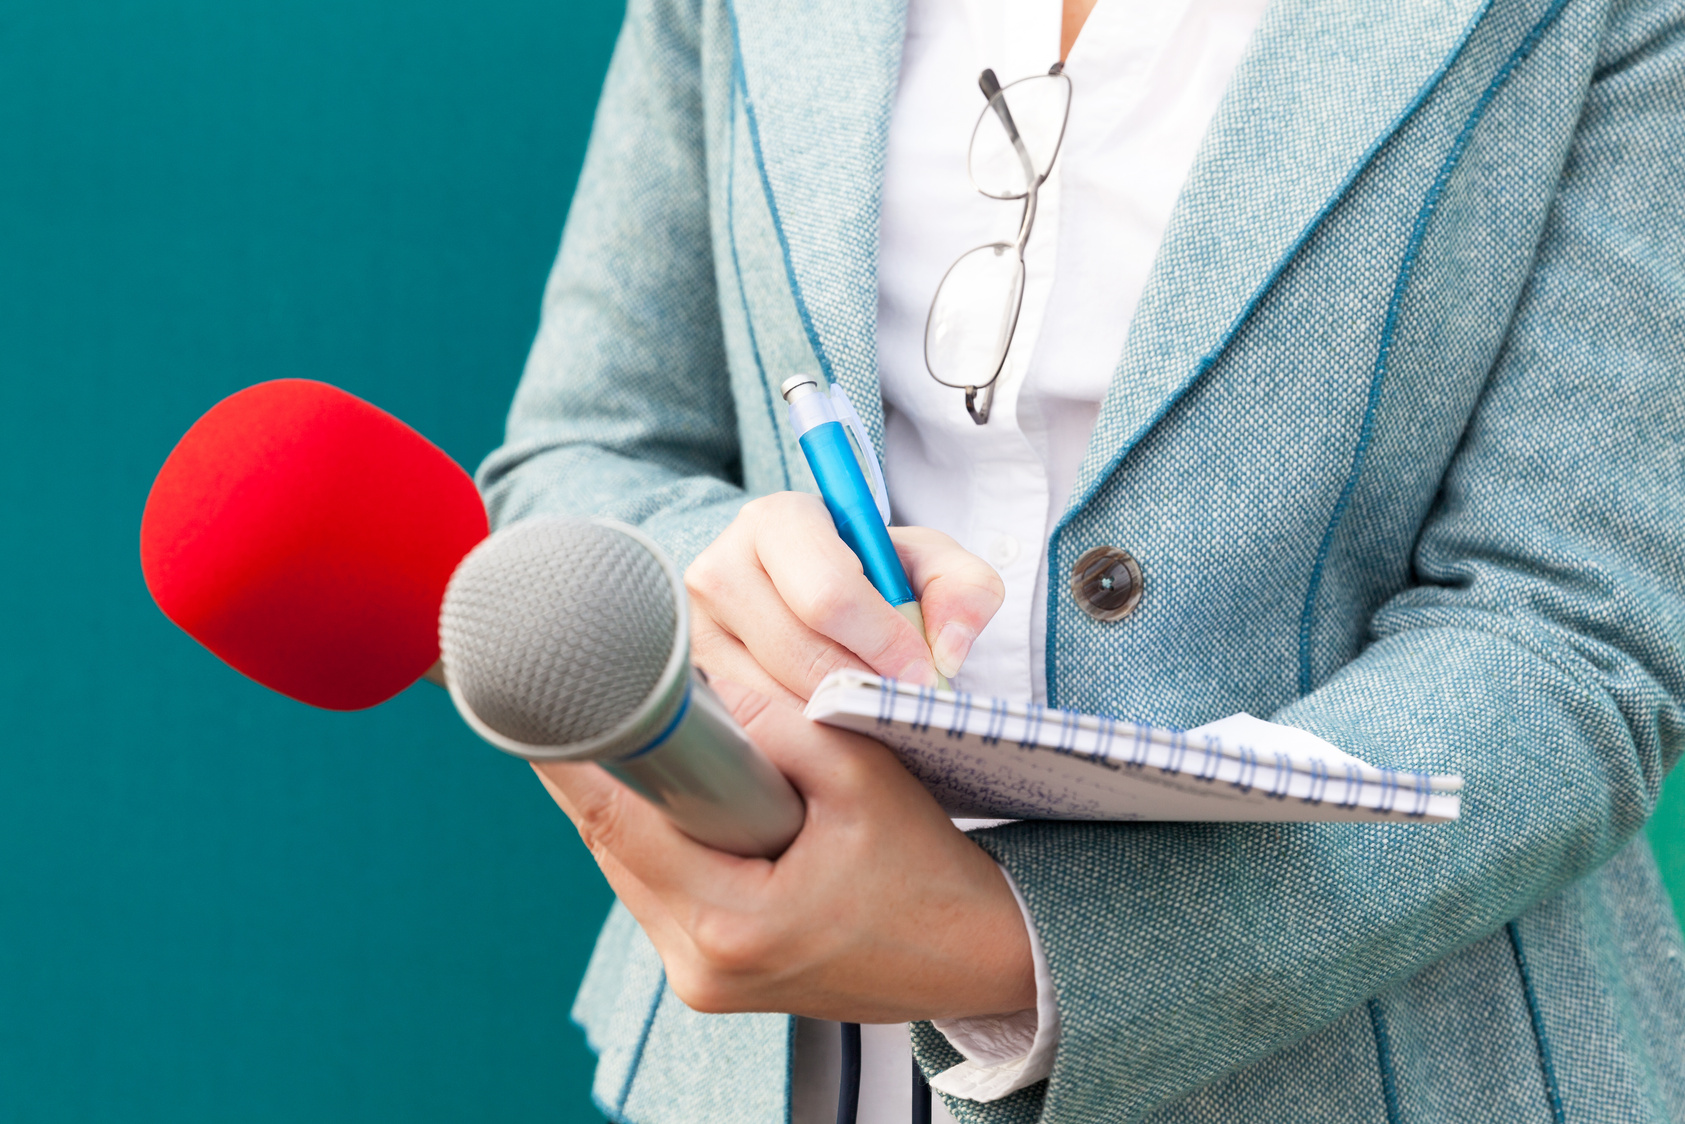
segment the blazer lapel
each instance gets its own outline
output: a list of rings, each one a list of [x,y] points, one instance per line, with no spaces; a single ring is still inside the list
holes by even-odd
[[[1271,4],[1216,113],[1171,218],[1061,525],[1086,503],[1111,471],[1215,358],[1276,275],[1364,165],[1431,89],[1482,14],[1488,0],[1435,0],[1407,5],[1390,0],[1278,0]]]
[[[882,409],[876,350],[878,219],[889,119],[897,86],[905,21],[905,0],[730,0],[739,98],[743,100],[751,141],[799,312],[823,374],[848,392],[881,452]]]

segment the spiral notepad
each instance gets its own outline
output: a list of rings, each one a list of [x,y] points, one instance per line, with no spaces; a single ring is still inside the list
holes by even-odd
[[[1446,822],[1459,816],[1461,776],[1396,772],[1370,766],[1309,735],[1241,716],[1187,732],[1018,702],[917,686],[846,670],[825,678],[805,711],[815,721],[864,733],[888,745],[954,817],[1096,820]]]

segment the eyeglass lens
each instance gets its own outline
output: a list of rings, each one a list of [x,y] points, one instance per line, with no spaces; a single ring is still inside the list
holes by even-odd
[[[1048,175],[1061,141],[1070,100],[1070,80],[1062,75],[1047,75],[1021,80],[1001,89],[999,96],[1006,108],[1030,160],[1029,169],[1008,131],[1005,118],[990,104],[979,116],[969,149],[969,168],[973,183],[983,194],[1000,199],[1022,198],[1030,189],[1029,173],[1040,179]]]
[[[998,243],[971,250],[952,266],[939,287],[931,309],[926,331],[926,360],[931,373],[940,381],[956,387],[980,386],[991,381],[1001,368],[1017,314],[1024,281],[1024,267],[1013,243]]]

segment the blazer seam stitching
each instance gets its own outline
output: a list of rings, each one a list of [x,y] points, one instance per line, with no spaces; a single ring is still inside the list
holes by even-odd
[[[779,244],[786,273],[801,321],[814,354],[828,385],[834,383],[833,368],[825,352],[794,269],[792,253],[781,215],[768,175],[761,142],[758,122],[744,67],[740,32],[735,5],[728,3],[726,7],[732,29],[734,78],[742,93],[745,118],[759,178]]]
[[[735,191],[735,176],[737,161],[738,116],[736,98],[741,90],[746,113],[748,91],[735,80],[742,72],[734,65],[733,102],[730,111],[726,197],[727,233],[740,304],[758,377],[760,381],[773,441],[777,450],[786,490],[792,487],[791,475],[769,383],[758,343],[758,337],[749,304],[738,248],[735,223],[736,202]]]
[[[1397,1089],[1395,1070],[1385,1016],[1378,997],[1373,997],[1366,1003],[1376,1047],[1377,1062],[1380,1073],[1384,1104],[1388,1124],[1400,1124],[1401,1118]]]
[[[628,1070],[614,1108],[614,1118],[618,1120],[624,1119],[625,1106],[630,1096],[666,987],[665,969],[664,965],[658,976],[653,998],[643,1022],[629,1063]]]
[[[784,1124],[794,1124],[793,1101],[793,1089],[796,1042],[797,1021],[795,1016],[786,1016],[787,1027],[786,1034],[785,1095]]]
[[[1511,946],[1528,1010],[1543,1082],[1551,1111],[1553,1124],[1566,1124],[1566,1118],[1555,1073],[1542,1013],[1517,928],[1513,919],[1505,927]]]
[[[615,1124],[627,1124],[626,1118],[611,1105],[594,1092],[591,1096],[592,1103],[605,1118]]]
[[[1165,399],[1161,405],[1114,453],[1080,496],[1061,517],[1049,539],[1049,571],[1051,576],[1064,531],[1077,514],[1087,505],[1142,437],[1158,424],[1180,398],[1208,372],[1290,263],[1350,190],[1381,149],[1422,106],[1460,56],[1474,30],[1486,16],[1492,0],[1485,0],[1463,31],[1457,44],[1447,55],[1441,66],[1426,80],[1413,99],[1373,143],[1281,257],[1213,347],[1198,363],[1193,373]],[[1050,579],[1048,586],[1048,640],[1044,646],[1044,677],[1049,705],[1057,705],[1054,627],[1058,619],[1058,585]]]
[[[1332,543],[1360,480],[1374,432],[1375,417],[1388,370],[1401,307],[1413,279],[1414,266],[1429,225],[1444,190],[1490,106],[1511,75],[1531,53],[1568,1],[1555,0],[1513,51],[1483,91],[1447,153],[1417,213],[1393,287],[1372,372],[1370,388],[1351,465],[1315,555],[1300,620],[1298,652],[1298,685],[1301,696],[1310,692],[1312,677],[1312,636],[1315,624],[1315,608]]]

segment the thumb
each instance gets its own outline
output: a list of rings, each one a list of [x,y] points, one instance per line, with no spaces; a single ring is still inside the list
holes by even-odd
[[[959,671],[976,637],[993,617],[1004,599],[1004,584],[994,568],[943,533],[924,527],[893,527],[889,531],[919,602],[934,663],[943,675],[951,678]]]

